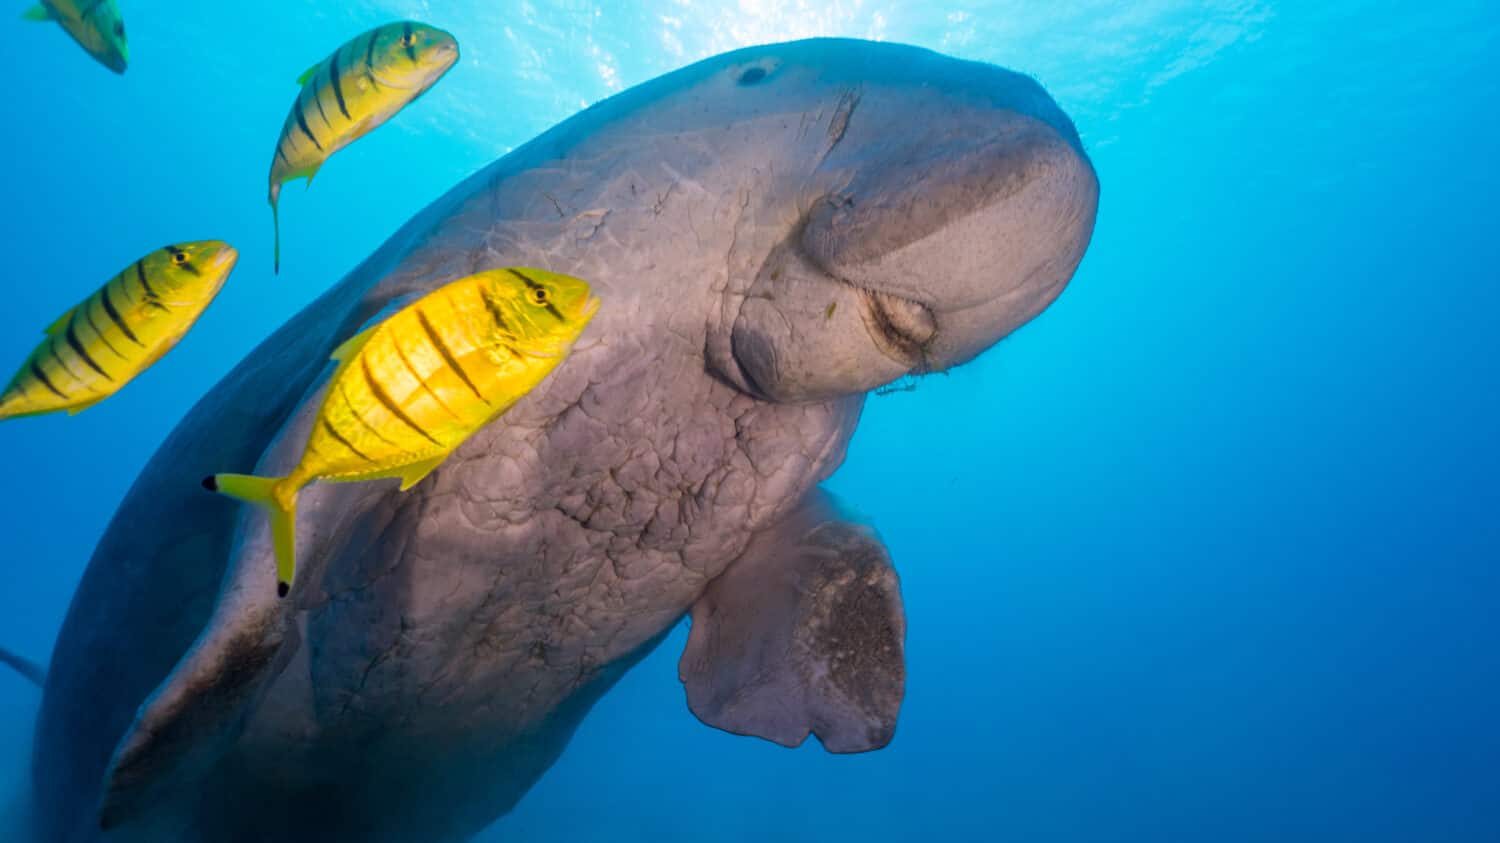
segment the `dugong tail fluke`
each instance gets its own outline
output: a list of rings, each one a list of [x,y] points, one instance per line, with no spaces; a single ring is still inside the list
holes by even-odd
[[[45,682],[46,671],[42,666],[17,655],[0,646],[0,662],[9,666],[40,688]]]

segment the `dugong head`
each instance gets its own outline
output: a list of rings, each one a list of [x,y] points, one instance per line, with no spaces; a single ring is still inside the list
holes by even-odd
[[[966,362],[1038,314],[1056,298],[1080,262],[1092,232],[1098,200],[1098,181],[1071,122],[1033,79],[998,67],[959,61],[922,50],[892,46],[881,52],[863,44],[841,63],[798,62],[775,52],[731,68],[738,86],[770,91],[777,86],[845,89],[826,127],[830,145],[810,183],[820,185],[819,195],[805,198],[803,215],[791,236],[770,252],[732,320],[729,354],[713,360],[722,374],[746,390],[779,401],[807,401],[866,391],[903,376],[941,370]]]

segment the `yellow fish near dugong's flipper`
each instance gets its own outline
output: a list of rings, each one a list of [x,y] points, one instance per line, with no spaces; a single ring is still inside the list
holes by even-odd
[[[350,482],[399,477],[403,491],[416,484],[463,442],[533,389],[558,365],[596,312],[599,303],[583,280],[538,269],[514,268],[487,271],[449,283],[405,306],[342,344],[332,355],[338,363],[298,463],[284,478],[221,473],[204,479],[205,488],[268,508],[277,566],[279,596],[287,595],[295,575],[295,512],[298,492],[312,481]]]
[[[99,62],[118,74],[124,74],[128,63],[128,51],[123,20],[114,0],[44,0],[23,13],[22,19],[39,22],[55,21],[81,46]]]
[[[423,94],[455,64],[459,56],[457,41],[448,32],[426,25],[408,21],[384,25],[365,33],[338,48],[332,55],[307,70],[297,81],[301,88],[277,141],[269,179],[269,195],[275,231],[274,268],[279,272],[279,196],[283,183],[302,177],[310,183],[315,173],[331,155],[378,126]]]
[[[177,344],[216,296],[238,260],[236,250],[221,241],[201,241],[159,249],[135,262],[47,328],[46,338],[32,353],[0,395],[0,419],[66,411],[73,415],[112,395]]]

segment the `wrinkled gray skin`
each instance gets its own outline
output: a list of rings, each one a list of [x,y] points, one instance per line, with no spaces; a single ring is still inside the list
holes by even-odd
[[[591,703],[691,610],[694,628],[680,667],[692,710],[711,725],[792,745],[814,731],[833,752],[875,749],[891,739],[904,685],[902,612],[896,576],[874,532],[845,521],[814,488],[840,464],[867,391],[900,377],[964,363],[1037,314],[1057,296],[1080,260],[1093,227],[1098,186],[1071,123],[1032,79],[908,47],[851,41],[812,41],[745,50],[703,61],[590,108],[459,185],[250,356],[185,418],[132,488],[84,575],[56,649],[36,736],[34,814],[44,841],[106,839],[460,841],[506,813],[556,758]],[[329,369],[329,351],[392,303],[473,271],[508,265],[538,266],[590,279],[605,305],[569,359],[540,387],[407,494],[388,481],[310,487],[301,498],[298,585],[278,602],[267,527],[261,515],[198,488],[201,476],[223,470],[283,472],[295,461]]]

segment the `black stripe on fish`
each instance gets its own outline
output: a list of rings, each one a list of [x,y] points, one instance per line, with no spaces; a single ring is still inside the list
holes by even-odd
[[[496,326],[506,333],[513,333],[504,316],[498,302],[491,296],[487,290],[481,288],[480,295]]]
[[[515,268],[508,268],[507,271],[525,284],[528,289],[537,289],[541,286],[535,281]]]
[[[408,21],[403,23],[403,36],[402,43],[409,58],[414,64],[418,62],[415,46],[415,40],[413,36],[412,24]]]
[[[323,151],[323,147],[313,135],[308,125],[303,109],[302,98],[300,92],[294,104],[294,114],[297,123],[302,132],[313,144],[318,151]]]
[[[346,119],[352,119],[347,107],[344,95],[341,86],[341,78],[339,68],[339,58],[343,49],[342,45],[335,53],[329,64],[329,69],[332,87],[334,91],[337,103],[340,111]]]
[[[101,289],[101,300],[107,315],[122,332],[125,336],[137,345],[144,348],[145,346],[135,335],[126,324],[115,307],[110,297],[108,285]]]
[[[143,264],[143,260],[138,260],[135,266],[137,278],[145,293],[148,297],[153,298],[158,297],[156,293],[149,283],[147,277]],[[175,258],[177,251],[174,246],[169,246],[164,249]]]
[[[542,289],[541,285],[529,277],[514,268],[509,268],[506,270],[522,281],[530,290]],[[566,321],[562,315],[550,301],[546,303],[545,308],[548,312],[560,321]]]
[[[126,271],[122,271],[119,275],[109,281],[107,286],[113,286],[117,292],[124,296],[128,305],[136,305],[138,296],[131,285],[128,282]]]
[[[78,338],[75,329],[77,315],[75,310],[74,318],[70,319],[65,329],[65,338],[72,351],[77,355],[92,369],[108,381],[115,382],[113,378],[92,358]]]
[[[194,276],[201,276],[201,272],[193,265],[185,252],[175,245],[168,245],[164,249],[173,258],[173,265]],[[153,300],[160,298],[145,283],[145,273],[138,267],[138,271],[141,276],[142,283],[147,287],[150,296]],[[168,309],[154,301],[151,302],[164,310]],[[176,259],[180,257],[184,259],[181,263],[177,263]]]
[[[108,340],[104,333],[98,326],[95,320],[92,309],[89,305],[92,302],[87,302],[79,309],[83,310],[85,318],[89,327],[93,330],[100,341],[113,353],[122,360],[128,361],[129,359],[115,348]]]
[[[456,419],[462,420],[461,416],[450,408],[441,398],[426,380],[422,378],[401,347],[400,343],[393,340],[393,345],[398,357],[407,368],[411,375],[422,387],[435,402]]]
[[[369,40],[364,61],[363,73],[370,83],[373,89],[380,87],[374,73],[374,54],[378,39],[379,29],[371,31],[368,35]]]
[[[442,443],[431,435],[406,413],[385,389],[370,370],[368,356],[361,355],[361,365],[362,373],[376,398],[389,412],[436,446],[442,447]]]
[[[317,105],[319,116],[329,130],[337,135],[337,131],[328,119],[322,102],[321,93],[321,87],[318,83],[323,68],[319,67],[310,83],[311,91],[311,95]]]
[[[373,461],[370,458],[358,449],[351,443],[330,423],[328,419],[323,418],[322,423],[325,430],[330,436],[356,456],[368,463]]]
[[[338,388],[340,397],[344,400],[348,412],[367,430],[387,446],[399,450],[403,450],[401,446],[383,435],[364,415],[356,406],[347,393],[347,383],[341,381]]]
[[[45,386],[50,391],[59,398],[67,400],[68,396],[59,390],[51,381],[43,370],[38,364],[36,358],[32,357],[29,361],[29,366],[31,374]]]
[[[276,156],[280,158],[287,166],[292,166],[283,149],[284,143],[282,142],[278,142],[276,150]]]
[[[49,337],[48,344],[48,348],[53,358],[61,369],[71,378],[81,384],[87,385],[80,376],[73,372],[63,359],[58,350],[56,344],[57,335],[54,334]]]
[[[452,353],[443,342],[440,336],[423,311],[419,308],[415,311],[419,321],[431,342],[447,364],[482,402],[489,406],[489,401],[472,381]]]

